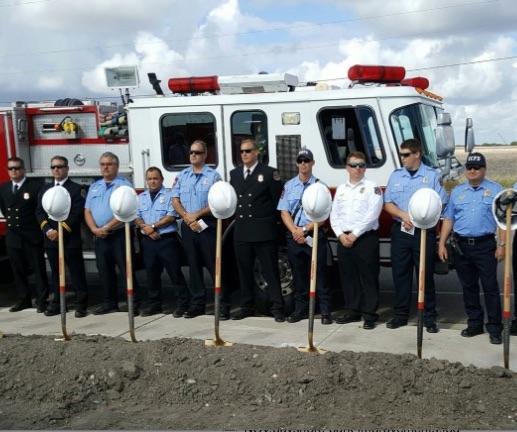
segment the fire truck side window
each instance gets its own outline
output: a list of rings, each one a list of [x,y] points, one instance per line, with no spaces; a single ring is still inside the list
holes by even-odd
[[[318,117],[318,121],[323,143],[330,165],[337,168],[345,168],[346,160],[349,153],[357,151],[363,152],[366,156],[366,161],[368,166],[379,166],[383,161],[385,157],[385,153],[379,136],[377,122],[373,111],[368,107],[338,108],[333,107],[320,110]]]
[[[180,114],[167,114],[162,117],[160,127],[163,165],[167,170],[171,171],[185,168],[186,166],[190,165],[189,150],[193,141],[198,140],[203,140],[207,145],[207,156],[206,163],[210,166],[216,166],[217,162],[215,135],[216,126],[214,116],[210,113],[184,113]]]
[[[244,138],[251,138],[256,141],[259,151],[259,161],[267,165],[269,163],[268,138],[267,119],[266,114],[262,111],[235,111],[231,117],[232,154],[233,165],[241,165],[240,145]]]

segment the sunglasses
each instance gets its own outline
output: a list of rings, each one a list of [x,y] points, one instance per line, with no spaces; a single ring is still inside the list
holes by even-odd
[[[484,167],[478,166],[466,166],[466,170],[469,171],[469,170],[473,170],[477,171],[483,168]]]
[[[62,169],[66,167],[66,165],[54,165],[50,166],[51,171],[52,170],[57,169]]]
[[[409,152],[407,153],[399,153],[400,157],[402,158],[406,158],[410,156],[412,153],[413,155],[413,152]]]
[[[308,164],[312,161],[308,159],[298,159],[297,162],[299,164],[305,163]]]
[[[15,171],[13,170],[17,171],[23,169],[23,167],[21,166],[9,166],[6,168],[10,171]]]
[[[366,163],[362,162],[350,163],[347,165],[350,166],[352,168],[364,168],[366,167]]]
[[[250,153],[254,150],[256,149],[241,149],[240,152],[241,154],[245,153],[249,154]]]
[[[190,155],[199,155],[204,154],[204,151],[200,151],[192,150],[188,153],[190,153]]]

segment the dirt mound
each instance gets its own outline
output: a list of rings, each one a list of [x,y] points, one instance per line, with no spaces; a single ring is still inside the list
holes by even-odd
[[[414,354],[396,355],[377,353],[301,353],[293,348],[274,348],[245,345],[211,348],[197,340],[171,339],[134,343],[100,336],[77,336],[70,342],[58,342],[51,338],[38,336],[25,337],[9,335],[0,340],[0,429],[183,429],[306,428],[359,429],[384,427],[470,429],[514,429],[517,410],[514,400],[517,383],[513,373],[497,366],[487,370],[434,359],[420,361]]]

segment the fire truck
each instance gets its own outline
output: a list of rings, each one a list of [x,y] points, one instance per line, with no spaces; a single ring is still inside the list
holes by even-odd
[[[225,180],[229,180],[229,172],[240,163],[239,145],[244,138],[254,138],[259,145],[261,162],[277,168],[284,181],[297,175],[296,156],[301,147],[311,149],[315,159],[314,174],[333,191],[348,178],[344,162],[351,151],[362,151],[366,156],[368,177],[385,186],[391,173],[401,166],[398,150],[404,139],[415,138],[420,140],[424,148],[423,161],[440,172],[444,180],[459,178],[463,168],[454,155],[455,145],[450,115],[444,111],[442,97],[427,90],[430,81],[423,77],[407,78],[405,68],[398,66],[355,65],[348,70],[349,85],[344,88],[317,82],[300,83],[295,75],[287,74],[262,74],[238,76],[213,76],[174,78],[167,80],[170,92],[165,95],[155,74],[147,74],[157,95],[128,99],[124,106],[106,106],[93,101],[81,101],[77,99],[61,99],[53,103],[31,104],[16,101],[10,108],[0,109],[0,164],[6,166],[7,158],[15,155],[24,159],[29,177],[50,179],[49,163],[52,156],[61,155],[69,158],[71,178],[87,187],[99,177],[98,158],[104,151],[111,151],[120,157],[120,174],[129,178],[139,192],[145,188],[145,170],[152,165],[163,170],[166,187],[171,187],[177,174],[189,165],[188,147],[196,139],[205,140],[208,149],[207,164],[215,168]],[[288,263],[282,224],[279,220],[279,261],[284,295],[289,296],[293,292],[291,271]],[[391,218],[383,211],[380,221],[380,253],[382,264],[389,265],[389,237]],[[223,255],[230,263],[232,259],[232,224],[228,223],[223,238]],[[467,119],[465,134],[465,146],[469,151],[473,146],[472,119]],[[94,260],[92,237],[85,231],[85,259]],[[335,259],[336,241],[330,228],[326,226],[331,250],[330,260]],[[264,282],[257,262],[256,279],[258,291],[265,291]],[[5,220],[0,218],[0,236],[5,236]],[[8,175],[4,169],[0,181],[8,181]]]

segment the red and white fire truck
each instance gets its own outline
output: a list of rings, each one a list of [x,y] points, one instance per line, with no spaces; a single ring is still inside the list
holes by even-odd
[[[347,73],[351,84],[346,88],[320,83],[299,83],[296,76],[288,74],[263,74],[240,76],[212,76],[169,79],[168,84],[171,93],[164,95],[155,74],[149,74],[150,81],[156,91],[157,96],[133,98],[125,107],[107,106],[91,101],[64,99],[48,104],[31,104],[17,102],[7,109],[0,109],[0,165],[6,166],[7,158],[16,155],[24,159],[29,177],[50,178],[49,162],[53,155],[64,155],[70,162],[70,177],[86,187],[99,177],[98,158],[104,151],[113,151],[120,159],[120,173],[130,178],[137,190],[145,189],[145,170],[151,166],[161,167],[167,187],[172,186],[176,175],[189,164],[188,146],[195,139],[203,139],[208,145],[208,162],[228,181],[229,171],[240,163],[239,145],[243,138],[252,137],[259,143],[261,161],[277,168],[285,181],[297,174],[296,155],[302,146],[309,148],[315,156],[314,174],[333,190],[346,180],[345,159],[349,152],[359,150],[367,156],[367,176],[384,186],[393,170],[401,166],[398,150],[404,139],[415,138],[422,142],[424,148],[423,161],[442,173],[444,180],[459,177],[462,168],[454,155],[455,147],[450,115],[444,111],[441,97],[427,90],[429,81],[423,77],[406,78],[404,67],[354,65]],[[280,263],[284,295],[292,293],[292,279],[279,223]],[[381,261],[389,264],[389,228],[392,220],[384,212],[381,217]],[[230,223],[224,234],[223,253],[231,254],[232,227]],[[468,118],[464,144],[470,149],[473,145],[472,121]],[[85,230],[85,259],[93,259],[92,244]],[[336,240],[328,229],[331,248],[335,252]],[[0,236],[5,236],[5,220],[0,218]],[[257,285],[263,288],[263,281],[257,268]],[[7,171],[3,169],[0,180],[8,181]]]

